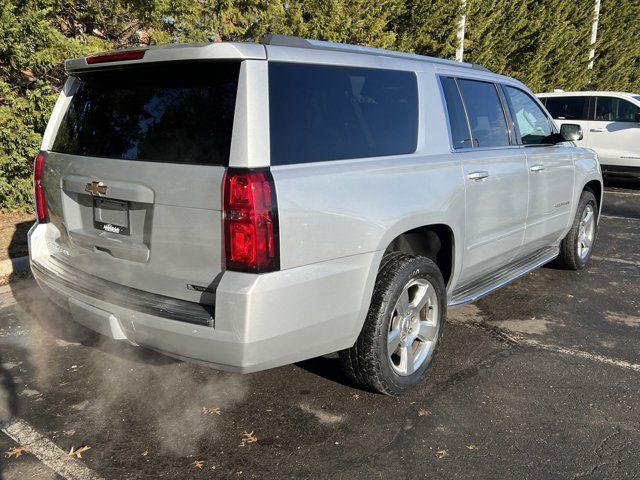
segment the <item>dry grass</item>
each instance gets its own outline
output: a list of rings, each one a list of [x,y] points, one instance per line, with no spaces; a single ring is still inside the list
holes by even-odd
[[[27,243],[27,233],[34,221],[34,214],[0,213],[0,260],[5,260],[9,258],[17,258],[28,254]]]

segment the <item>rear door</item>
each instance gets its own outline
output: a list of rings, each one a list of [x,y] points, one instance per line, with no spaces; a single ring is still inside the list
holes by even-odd
[[[597,152],[601,165],[630,166],[638,167],[640,163],[640,124],[636,119],[636,115],[640,113],[640,106],[623,98],[607,96],[598,96],[595,100],[594,115],[589,123],[589,135],[588,146]]]
[[[572,149],[562,144],[554,145],[553,140],[553,129],[551,120],[538,103],[530,94],[517,87],[505,85],[503,90],[508,101],[518,141],[523,147],[526,156],[529,175],[529,199],[525,240],[522,254],[524,255],[557,242],[569,223],[574,195],[574,169]]]
[[[516,145],[512,144],[504,107],[495,83],[459,78],[440,77],[447,106],[453,147],[461,158],[465,177],[466,195],[465,247],[461,282],[466,283],[510,263],[522,245],[526,220],[528,181],[525,155]]]
[[[61,262],[92,275],[138,289],[202,303],[213,303],[213,290],[221,272],[221,193],[222,181],[229,159],[240,62],[214,61],[203,63],[178,63],[78,73],[66,86],[69,102],[45,162],[44,185],[49,217],[48,243]]]

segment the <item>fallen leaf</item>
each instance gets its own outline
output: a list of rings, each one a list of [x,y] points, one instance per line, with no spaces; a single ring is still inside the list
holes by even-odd
[[[360,399],[360,395],[356,393],[355,393],[351,395],[351,398],[354,400],[356,400]]]
[[[431,412],[422,408],[421,407],[418,411],[418,416],[420,416],[421,417],[430,415]]]
[[[439,450],[436,452],[436,456],[440,459],[445,458],[449,456],[448,450],[442,449],[444,450]]]
[[[213,414],[220,415],[221,413],[221,409],[217,407],[207,407],[203,406],[202,409],[203,413],[208,414]]]
[[[76,433],[75,429],[71,429],[69,430],[62,431],[65,436],[72,436]]]
[[[249,432],[244,431],[242,434],[243,437],[239,446],[242,447],[246,446],[248,444],[257,442],[257,437],[255,436],[253,431]]]
[[[146,457],[148,454],[149,453],[148,450],[146,450],[142,453],[143,454],[141,455]]]
[[[18,447],[14,447],[4,453],[5,457],[10,459],[13,455],[13,457],[18,458],[24,453],[30,452],[29,451],[28,447],[24,446],[20,446]]]
[[[195,460],[190,466],[200,469],[202,469],[204,466],[204,461],[200,460]]]
[[[67,456],[71,457],[75,456],[77,458],[82,458],[82,453],[86,452],[87,451],[92,448],[88,445],[84,445],[76,449],[72,446]]]
[[[475,450],[479,448],[474,444],[470,444],[472,445],[467,445],[466,448],[470,450]]]

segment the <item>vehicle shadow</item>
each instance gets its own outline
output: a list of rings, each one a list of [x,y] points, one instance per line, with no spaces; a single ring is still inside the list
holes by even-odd
[[[310,359],[296,363],[295,365],[309,373],[313,374],[326,380],[351,388],[361,389],[356,385],[343,373],[337,353],[327,355]]]

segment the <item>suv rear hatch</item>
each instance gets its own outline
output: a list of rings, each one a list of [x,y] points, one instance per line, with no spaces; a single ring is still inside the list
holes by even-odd
[[[44,163],[42,178],[49,224],[47,243],[55,261],[89,275],[132,288],[178,299],[214,306],[215,288],[222,271],[221,210],[221,192],[224,173],[228,165],[240,61],[216,61],[194,63],[143,64],[134,67],[87,71],[76,74],[71,89],[72,97]]]

